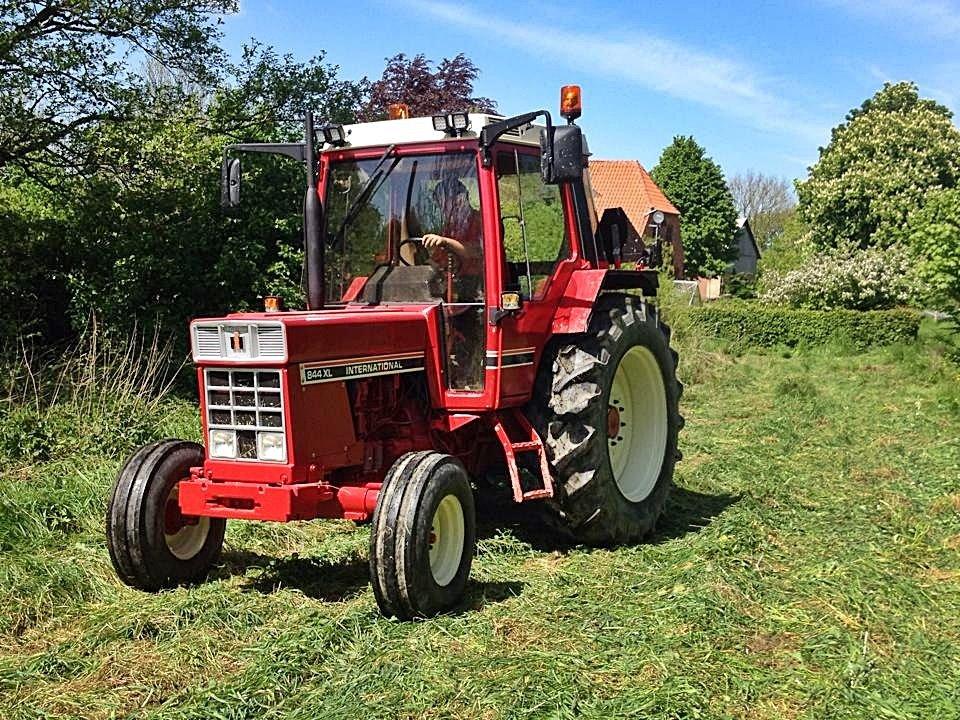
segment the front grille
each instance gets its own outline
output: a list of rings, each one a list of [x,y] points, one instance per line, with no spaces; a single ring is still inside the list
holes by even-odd
[[[204,373],[207,410],[208,437],[211,456],[226,459],[277,461],[281,462],[286,460],[284,405],[280,371],[264,369],[206,369]],[[258,451],[258,437],[260,433],[283,434],[283,457],[261,457]],[[235,459],[225,454],[214,455],[217,445],[214,441],[213,431],[228,431],[234,433]]]
[[[259,322],[255,323],[233,322],[199,322],[192,325],[193,357],[195,361],[227,359],[233,361],[245,362],[250,361],[271,361],[284,362],[287,358],[284,326],[277,322]]]

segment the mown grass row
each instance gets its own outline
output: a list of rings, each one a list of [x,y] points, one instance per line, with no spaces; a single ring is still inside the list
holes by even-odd
[[[686,377],[684,455],[668,512],[650,543],[610,551],[562,547],[521,508],[487,507],[468,600],[459,612],[427,622],[397,623],[379,617],[366,577],[367,530],[347,523],[230,524],[224,561],[208,584],[150,596],[125,588],[113,576],[101,536],[106,495],[122,457],[112,445],[97,449],[81,437],[62,442],[48,459],[5,458],[0,483],[0,706],[1,717],[311,718],[401,717],[948,718],[960,715],[960,375],[925,345],[841,355],[819,350],[733,355],[698,343],[678,321]],[[196,434],[193,404],[167,397],[149,409],[150,427],[159,434]]]

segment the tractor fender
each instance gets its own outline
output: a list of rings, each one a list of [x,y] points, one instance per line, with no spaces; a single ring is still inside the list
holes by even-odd
[[[552,325],[552,334],[568,334],[586,332],[592,311],[607,271],[602,269],[586,269],[573,272],[559,301]]]
[[[584,269],[574,271],[559,301],[552,325],[552,334],[570,334],[587,332],[592,312],[601,291],[610,290],[641,289],[646,296],[655,296],[658,285],[658,276],[655,270]]]

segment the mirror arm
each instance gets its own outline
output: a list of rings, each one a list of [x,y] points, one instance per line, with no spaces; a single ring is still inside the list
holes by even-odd
[[[225,155],[230,150],[238,151],[285,155],[301,162],[305,162],[307,157],[307,152],[306,143],[301,142],[297,143],[246,143],[229,145],[225,147],[224,151]]]
[[[492,145],[506,132],[531,123],[541,115],[545,117],[547,132],[552,138],[552,119],[548,110],[537,110],[492,123],[484,127],[480,132],[479,138],[482,154],[482,163],[484,167],[489,167],[492,163]]]

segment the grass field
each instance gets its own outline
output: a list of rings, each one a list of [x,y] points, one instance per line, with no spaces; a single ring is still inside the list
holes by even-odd
[[[0,484],[0,717],[312,718],[405,717],[508,718],[960,718],[960,373],[926,344],[858,354],[827,351],[733,355],[693,348],[687,354],[682,451],[675,491],[656,535],[646,544],[612,550],[567,549],[511,508],[485,511],[467,604],[457,613],[427,622],[399,623],[379,617],[366,577],[367,530],[343,523],[230,525],[223,563],[208,584],[152,596],[128,589],[114,577],[104,545],[102,525],[106,496],[125,449],[145,431],[124,419],[60,442],[47,460],[5,458]],[[195,411],[187,401],[170,400],[152,409],[163,433],[197,433]]]

